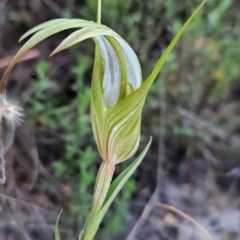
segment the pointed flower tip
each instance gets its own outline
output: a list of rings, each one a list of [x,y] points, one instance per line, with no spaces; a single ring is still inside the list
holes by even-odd
[[[63,48],[62,50],[59,46],[57,47],[51,52],[49,56],[52,57],[54,55],[55,55],[63,50]]]
[[[18,43],[22,42],[25,38],[25,34],[23,35],[18,39]]]
[[[54,49],[54,51],[50,53],[49,57],[55,56],[54,55],[57,53]]]

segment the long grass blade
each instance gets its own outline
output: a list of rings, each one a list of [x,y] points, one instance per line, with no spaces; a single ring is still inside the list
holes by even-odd
[[[55,226],[55,240],[61,240],[61,238],[59,228],[59,222],[63,209],[62,209],[59,214],[56,221]]]

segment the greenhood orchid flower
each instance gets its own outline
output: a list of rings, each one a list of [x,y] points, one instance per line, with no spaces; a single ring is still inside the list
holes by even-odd
[[[92,90],[91,116],[93,129],[98,148],[103,160],[114,165],[123,161],[131,157],[136,151],[138,147],[140,136],[141,113],[145,98],[143,101],[130,99],[142,85],[142,81],[141,70],[138,58],[127,42],[120,37],[116,35],[117,36],[97,37],[94,40],[97,46],[96,61],[94,65],[94,72]],[[96,77],[95,72],[100,73]]]
[[[142,111],[148,91],[166,60],[167,57],[187,27],[204,4],[205,0],[197,9],[179,31],[170,44],[155,66],[152,72],[146,80],[142,82],[142,76],[140,64],[138,58],[133,50],[125,40],[114,31],[105,25],[89,21],[78,19],[60,19],[49,21],[33,28],[21,37],[20,41],[31,35],[33,35],[23,46],[14,57],[7,69],[0,85],[0,94],[2,93],[8,77],[12,69],[17,62],[27,51],[46,38],[61,31],[69,29],[78,29],[71,34],[50,54],[53,55],[73,45],[89,38],[92,38],[96,46],[93,74],[91,90],[91,121],[94,135],[98,149],[103,161],[100,167],[97,177],[94,192],[92,208],[81,236],[81,240],[92,240],[103,217],[114,197],[119,190],[118,185],[122,184],[132,172],[140,162],[147,150],[137,159],[137,164],[126,170],[122,176],[120,176],[121,181],[117,179],[111,186],[110,185],[116,164],[120,163],[130,158],[136,151],[139,146],[141,118]],[[111,190],[112,185],[116,188]]]
[[[52,55],[88,38],[92,38],[96,44],[96,58],[94,68],[92,87],[91,117],[93,130],[97,145],[101,156],[104,161],[115,165],[129,158],[136,152],[139,143],[140,133],[141,112],[148,89],[146,87],[137,93],[137,91],[142,85],[141,69],[138,58],[133,50],[126,41],[115,32],[106,26],[92,22],[75,19],[58,19],[39,25],[28,32],[19,40],[22,40],[31,34],[35,33],[16,55],[5,74],[4,79],[8,76],[9,72],[22,55],[39,42],[51,35],[67,29],[81,27],[81,29],[76,31],[69,36],[53,51]],[[2,91],[4,84],[4,80],[0,87],[0,91]]]

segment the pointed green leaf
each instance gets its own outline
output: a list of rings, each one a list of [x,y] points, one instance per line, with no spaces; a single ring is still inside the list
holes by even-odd
[[[152,84],[158,74],[165,62],[168,56],[171,52],[182,35],[186,29],[193,20],[194,18],[201,9],[206,2],[208,0],[204,0],[199,6],[193,13],[189,18],[178,32],[173,39],[170,44],[165,51],[158,61],[154,68],[152,72],[149,76],[145,82],[145,84],[150,85]]]
[[[55,240],[61,240],[61,238],[59,230],[59,220],[62,213],[63,209],[62,209],[59,214],[56,221],[55,228]]]
[[[47,28],[52,26],[56,26],[62,23],[66,23],[66,22],[71,26],[72,24],[76,25],[75,24],[79,25],[76,27],[78,28],[82,26],[86,26],[100,25],[98,24],[96,23],[91,21],[80,19],[53,19],[55,20],[51,20],[38,25],[34,27],[25,33],[19,40],[19,42],[20,42],[29,36],[44,28]],[[105,26],[103,25],[101,25],[101,26]]]
[[[107,28],[102,26],[96,26],[86,27],[82,29],[76,31],[71,34],[60,43],[60,45],[49,55],[51,56],[57,53],[78,43],[86,39],[91,38],[102,35],[118,36],[117,35],[113,30]]]
[[[20,37],[19,42],[20,42],[31,35],[40,30],[46,27],[50,26],[54,24],[54,25],[65,21],[69,19],[53,19],[55,20],[51,20],[38,25],[34,27],[28,31]]]

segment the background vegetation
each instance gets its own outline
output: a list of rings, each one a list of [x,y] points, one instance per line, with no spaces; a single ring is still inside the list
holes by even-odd
[[[239,0],[210,0],[188,29],[169,58],[148,97],[144,111],[140,151],[151,134],[154,138],[152,146],[146,158],[133,179],[129,181],[114,204],[101,227],[98,239],[124,239],[134,224],[139,218],[141,212],[155,189],[157,180],[161,187],[160,200],[173,205],[193,216],[207,228],[215,239],[224,239],[229,240],[240,239],[240,201],[239,197],[240,183],[239,153],[240,137],[240,67],[240,29]],[[7,164],[7,184],[0,187],[0,239],[42,239],[53,239],[53,227],[60,209],[65,209],[59,223],[64,239],[76,239],[89,210],[95,177],[100,160],[93,138],[89,118],[90,89],[94,47],[92,41],[86,41],[49,59],[48,54],[70,32],[64,32],[50,38],[38,46],[33,55],[29,55],[30,60],[22,62],[15,68],[8,85],[9,93],[23,105],[25,110],[25,123],[17,130],[14,144],[6,156]],[[157,0],[143,1],[139,0],[117,1],[103,0],[102,22],[111,27],[126,39],[139,56],[143,71],[143,79],[149,74],[154,64],[186,19],[199,4],[200,0],[169,1]],[[2,0],[0,4],[0,70],[2,74],[8,62],[8,57],[14,54],[20,46],[17,41],[26,30],[44,21],[60,17],[73,18],[81,18],[95,21],[97,0],[20,0],[16,1]],[[160,209],[155,209],[137,235],[137,239],[202,239],[196,230],[181,218]],[[125,167],[119,164],[116,175]]]

